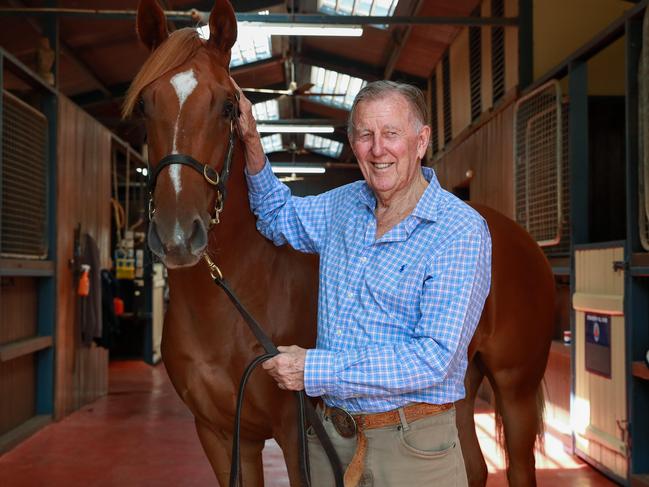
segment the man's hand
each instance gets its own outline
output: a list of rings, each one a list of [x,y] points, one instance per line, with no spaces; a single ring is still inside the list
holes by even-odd
[[[242,91],[233,78],[229,78],[239,95],[239,118],[238,123],[240,136],[245,145],[246,157],[246,164],[249,174],[255,174],[263,169],[265,162],[265,157],[262,146],[260,136],[257,130],[256,123],[252,111],[252,104],[245,96]]]
[[[292,346],[278,346],[280,354],[270,359],[263,363],[263,367],[276,381],[280,389],[295,391],[300,391],[304,389],[304,371],[306,355],[307,350],[294,345]]]

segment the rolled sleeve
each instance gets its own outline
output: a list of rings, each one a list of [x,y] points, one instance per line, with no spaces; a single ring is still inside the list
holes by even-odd
[[[308,396],[315,397],[321,396],[327,394],[336,395],[337,374],[340,363],[340,358],[338,353],[319,349],[309,349],[306,355],[304,379],[305,391]]]
[[[251,205],[255,207],[260,205],[264,196],[280,186],[281,184],[272,171],[272,168],[267,158],[261,171],[251,176],[245,168],[246,179],[247,179]]]

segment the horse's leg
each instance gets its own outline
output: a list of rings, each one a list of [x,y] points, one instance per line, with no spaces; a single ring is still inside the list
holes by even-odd
[[[531,377],[527,377],[522,373],[505,370],[494,374],[492,382],[497,400],[497,407],[501,415],[508,460],[507,475],[510,487],[536,487],[534,447],[539,433],[543,429],[542,420],[542,396],[536,396],[542,393],[540,379],[535,380]]]
[[[229,482],[231,459],[231,451],[232,439],[230,435],[220,435],[199,421],[195,421],[197,432],[202,446],[214,471],[220,486],[227,486]],[[247,440],[241,437],[240,448],[241,467],[240,476],[243,480],[243,485],[247,487],[264,487],[262,455],[261,454],[265,441]]]
[[[284,413],[278,423],[280,427],[274,431],[275,438],[282,450],[288,473],[290,486],[302,486],[301,471],[298,444],[297,409],[292,401],[284,405],[283,412]]]
[[[474,411],[476,395],[484,375],[478,364],[479,356],[477,355],[469,362],[465,378],[465,382],[466,398],[455,403],[456,409],[456,422],[467,474],[469,487],[485,487],[488,474],[486,463],[482,454],[476,432],[474,417]]]

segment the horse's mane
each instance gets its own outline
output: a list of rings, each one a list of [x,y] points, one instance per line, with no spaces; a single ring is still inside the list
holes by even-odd
[[[203,44],[195,28],[182,28],[174,32],[161,44],[151,54],[135,77],[128,90],[122,108],[122,115],[125,119],[131,114],[142,90],[149,84],[166,73],[182,65],[194,56]]]

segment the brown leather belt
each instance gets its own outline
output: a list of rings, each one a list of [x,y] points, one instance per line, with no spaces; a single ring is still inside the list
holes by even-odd
[[[354,415],[340,408],[325,407],[324,416],[330,420],[338,433],[345,438],[357,437],[357,447],[352,459],[345,472],[344,479],[344,487],[357,487],[364,470],[364,463],[367,446],[367,439],[363,431],[366,430],[397,425],[402,423],[401,412],[407,424],[429,416],[439,414],[449,410],[453,407],[453,403],[438,404],[418,403],[413,403],[402,408],[379,413]]]

